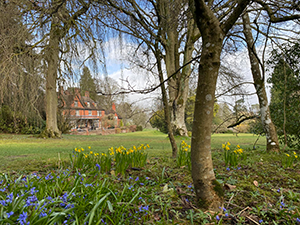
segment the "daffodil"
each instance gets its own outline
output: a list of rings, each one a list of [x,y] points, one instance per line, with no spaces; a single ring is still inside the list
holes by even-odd
[[[296,154],[295,150],[294,152],[293,152],[295,156]]]
[[[240,148],[239,144],[238,146],[237,144],[237,148]]]
[[[289,157],[291,156],[289,154],[285,154]]]
[[[90,154],[93,154],[93,151],[90,151]]]
[[[228,147],[230,144],[231,146],[230,142],[227,142]]]
[[[88,149],[91,149],[90,145],[89,147],[88,145]]]
[[[230,150],[231,149],[227,146],[226,145],[226,150]]]
[[[147,147],[150,148],[149,144],[147,144]]]
[[[222,144],[222,148],[225,148],[225,144]]]

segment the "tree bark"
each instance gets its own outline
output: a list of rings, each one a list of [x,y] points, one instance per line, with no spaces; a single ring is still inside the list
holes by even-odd
[[[254,41],[252,34],[250,25],[250,21],[248,13],[245,13],[242,18],[243,18],[243,32],[245,36],[248,49],[249,59],[250,57],[251,70],[254,82],[254,84],[257,94],[259,102],[261,115],[261,119],[266,135],[267,147],[267,151],[279,152],[280,150],[276,129],[274,124],[271,118],[265,86],[264,76],[262,76],[259,63]]]
[[[201,208],[209,209],[217,212],[223,204],[223,190],[221,186],[216,180],[213,167],[211,152],[211,131],[213,116],[215,93],[216,85],[220,63],[220,58],[224,37],[232,27],[250,1],[248,0],[238,0],[236,6],[231,10],[232,12],[222,24],[214,14],[204,0],[190,0],[190,7],[193,13],[197,25],[200,31],[202,39],[202,47],[198,79],[192,134],[191,150],[192,172],[192,176],[197,199]]]
[[[59,65],[59,44],[60,40],[59,33],[60,31],[58,27],[58,18],[53,14],[50,33],[50,38],[49,43],[45,52],[45,59],[47,63],[46,80],[46,130],[51,133],[51,136],[56,136],[60,138],[61,134],[58,128],[57,121],[57,111],[58,103],[56,89],[57,76],[57,72]]]
[[[161,85],[162,96],[164,108],[164,114],[167,125],[168,132],[168,136],[171,144],[172,150],[172,157],[175,158],[177,157],[177,153],[178,151],[176,141],[172,130],[170,114],[171,114],[169,104],[168,105],[167,91],[165,87],[162,69],[161,63],[161,59],[160,52],[158,48],[158,44],[156,42],[155,47],[155,55],[157,63],[158,72],[159,74],[159,78]]]

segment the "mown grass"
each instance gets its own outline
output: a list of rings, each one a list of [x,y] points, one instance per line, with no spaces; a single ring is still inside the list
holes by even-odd
[[[190,174],[187,166],[179,165],[171,156],[171,149],[166,135],[156,131],[149,131],[107,136],[75,136],[65,135],[63,139],[51,140],[37,139],[29,136],[17,135],[1,135],[0,148],[0,156],[4,164],[0,166],[3,173],[8,171],[9,175],[4,174],[0,180],[0,198],[8,204],[12,204],[9,196],[10,192],[24,194],[23,201],[33,198],[29,194],[34,186],[39,191],[36,195],[38,199],[34,204],[46,201],[47,209],[22,205],[20,200],[12,217],[7,218],[12,208],[2,207],[0,217],[5,221],[17,221],[23,211],[29,212],[25,220],[37,224],[98,224],[209,224],[299,224],[300,218],[299,210],[300,204],[300,162],[298,157],[287,169],[282,163],[287,154],[294,156],[293,150],[288,150],[284,153],[267,153],[264,144],[264,138],[260,138],[257,147],[253,150],[253,144],[257,137],[249,134],[213,134],[212,139],[212,150],[216,179],[224,186],[225,196],[224,208],[217,212],[203,211],[197,207]],[[67,156],[76,148],[83,148],[87,150],[90,145],[93,152],[107,152],[108,148],[122,145],[127,148],[141,144],[149,144],[147,164],[142,168],[135,169],[128,168],[124,175],[109,173],[99,173],[96,166],[87,166],[87,162],[77,167],[67,161]],[[240,145],[247,157],[239,162],[236,168],[225,166],[222,143],[231,142],[231,146]],[[177,138],[178,146],[183,140],[190,145],[190,138]],[[45,200],[46,196],[55,200],[51,203]],[[300,151],[295,150],[295,154],[299,155]],[[61,161],[57,162],[59,153]],[[50,173],[53,178],[49,181]],[[2,193],[4,187],[8,188]]]
[[[61,161],[68,159],[69,152],[77,147],[87,148],[88,146],[92,146],[95,152],[104,152],[111,147],[139,145],[143,143],[148,143],[151,147],[149,154],[150,157],[171,157],[171,147],[167,135],[157,131],[151,130],[145,130],[147,131],[124,134],[120,134],[104,136],[98,135],[83,136],[69,135],[63,135],[63,139],[41,139],[28,135],[20,135],[0,134],[0,160],[3,162],[0,166],[0,171],[23,170],[36,170],[43,166],[47,167],[52,164],[57,162],[60,158]],[[251,148],[256,139],[256,136],[249,134],[240,134],[237,136],[234,134],[214,134],[212,137],[212,149],[221,149],[221,144],[229,141],[235,144],[239,143],[247,147]],[[183,139],[190,143],[190,139],[186,138],[176,137],[178,145]],[[264,147],[264,138],[260,138],[258,144]]]

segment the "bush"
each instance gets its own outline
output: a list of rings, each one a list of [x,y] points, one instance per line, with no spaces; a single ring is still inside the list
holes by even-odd
[[[136,129],[136,131],[143,131],[143,127],[141,126],[137,126]]]
[[[44,126],[45,122],[41,120],[37,121],[34,119],[25,117],[25,116],[20,113],[22,112],[13,112],[8,105],[3,105],[0,110],[0,132],[7,133],[14,133],[19,134],[17,133],[26,134],[39,134]]]

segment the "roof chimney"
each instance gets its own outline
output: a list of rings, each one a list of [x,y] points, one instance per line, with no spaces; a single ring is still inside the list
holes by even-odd
[[[74,91],[76,95],[80,95],[80,91],[79,88],[74,88]]]
[[[85,91],[85,97],[89,97],[89,91]]]

